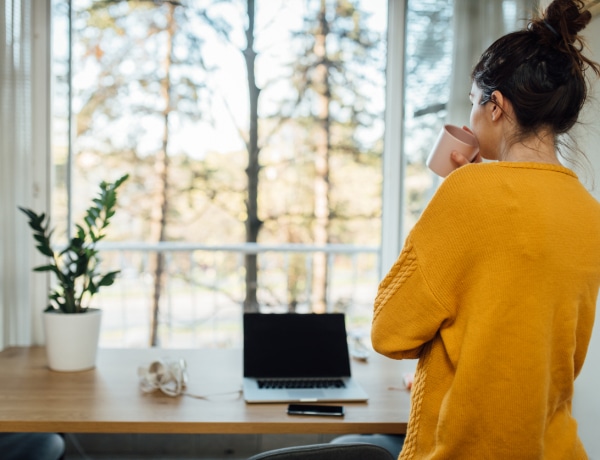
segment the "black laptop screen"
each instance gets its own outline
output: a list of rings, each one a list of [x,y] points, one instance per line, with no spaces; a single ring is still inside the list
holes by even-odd
[[[344,315],[340,313],[320,314],[273,314],[245,313],[244,318],[244,377],[278,378],[295,377],[333,377],[350,376],[350,367]]]

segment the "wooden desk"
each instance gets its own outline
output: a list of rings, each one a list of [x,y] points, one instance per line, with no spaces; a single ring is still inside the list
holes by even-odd
[[[409,409],[409,393],[402,389],[402,373],[414,370],[415,361],[395,361],[373,354],[367,363],[352,361],[352,372],[370,396],[368,403],[344,403],[346,413],[345,417],[290,416],[286,414],[286,404],[246,404],[240,393],[242,374],[242,350],[203,349],[199,350],[153,349],[100,349],[96,369],[75,373],[52,372],[47,368],[44,347],[15,347],[0,352],[0,431],[90,433],[216,433],[228,434],[323,433],[331,434],[354,433],[405,433]],[[187,392],[198,395],[211,395],[231,390],[235,393],[204,400],[186,396],[170,397],[160,393],[143,393],[138,386],[137,368],[159,358],[185,359],[188,365],[189,377]]]

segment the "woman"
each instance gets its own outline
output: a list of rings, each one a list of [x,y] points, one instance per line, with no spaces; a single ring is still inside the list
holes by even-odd
[[[571,411],[574,380],[582,368],[591,334],[600,282],[600,205],[584,188],[573,171],[561,165],[557,156],[558,136],[567,133],[575,123],[588,94],[584,72],[588,68],[599,74],[599,66],[582,55],[582,41],[578,34],[592,18],[579,0],[554,0],[539,19],[532,20],[528,29],[503,36],[486,50],[473,71],[471,129],[479,141],[481,158],[498,161],[472,164],[452,153],[459,167],[446,178],[409,235],[398,259],[380,285],[375,303],[372,338],[375,350],[393,359],[419,359],[412,395],[411,415],[400,459],[587,459]]]

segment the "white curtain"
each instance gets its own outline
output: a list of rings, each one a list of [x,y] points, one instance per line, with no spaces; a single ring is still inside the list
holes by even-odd
[[[25,0],[5,0],[0,7],[0,235],[0,349],[9,346],[34,344],[42,341],[39,312],[44,309],[47,283],[42,275],[32,273],[33,264],[40,263],[39,257],[34,254],[33,240],[24,215],[18,211],[17,206],[31,207],[41,211],[49,209],[48,179],[49,175],[49,53],[50,45],[49,24],[50,12],[49,1]]]

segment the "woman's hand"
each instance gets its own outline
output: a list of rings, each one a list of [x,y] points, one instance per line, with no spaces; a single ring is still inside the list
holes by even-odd
[[[458,152],[453,150],[450,155],[453,162],[459,166],[457,167],[463,166],[470,163],[478,163],[482,162],[482,158],[479,152],[478,152],[472,160],[469,160],[469,159]]]
[[[453,162],[459,167],[463,166],[470,163],[478,163],[482,162],[482,157],[478,151],[474,158],[470,160],[470,159],[464,156],[458,152],[453,150],[450,155]],[[470,133],[470,134],[474,134],[467,126],[463,126],[462,129]]]

